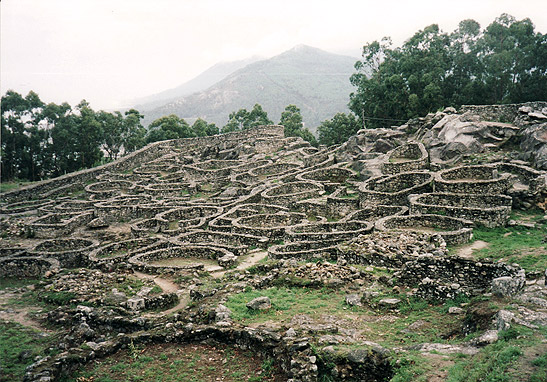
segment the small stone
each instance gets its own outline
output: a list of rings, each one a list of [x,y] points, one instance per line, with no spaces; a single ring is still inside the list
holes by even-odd
[[[126,303],[128,308],[133,311],[139,311],[145,308],[145,302],[144,298],[139,298],[133,297],[135,298],[128,299]]]
[[[530,112],[532,113],[528,113],[528,116],[532,118],[539,119],[547,119],[547,116],[542,113],[538,112]]]
[[[231,310],[224,305],[223,304],[219,304],[217,308],[215,310],[215,320],[218,324],[218,322],[223,322],[230,321],[231,314]]]
[[[401,300],[394,298],[387,298],[379,301],[379,305],[382,306],[390,308],[394,308],[398,306],[400,304]]]
[[[98,350],[100,347],[97,343],[92,341],[89,341],[84,344],[88,346],[88,347],[94,351]]]
[[[515,319],[515,315],[511,312],[506,310],[501,310],[496,314],[495,319],[495,321],[496,327],[498,331],[505,330],[509,329],[511,325],[510,325],[513,320]]]
[[[285,336],[285,337],[292,338],[296,337],[296,331],[292,328],[290,328],[286,331]]]
[[[362,306],[361,299],[359,295],[355,294],[349,294],[351,295],[346,295],[345,300],[346,304],[350,305],[351,306]]]
[[[450,313],[448,314],[456,314],[454,315],[463,314],[464,312],[464,310],[462,308],[456,307],[450,307],[448,312]]]
[[[271,301],[268,297],[264,296],[260,297],[258,297],[252,300],[248,303],[246,305],[247,308],[253,310],[266,310],[270,308],[271,308]]]
[[[486,332],[476,339],[472,341],[473,344],[477,346],[483,346],[488,345],[494,343],[498,340],[498,331],[496,330],[487,330]]]
[[[228,268],[234,265],[236,261],[237,257],[234,254],[230,253],[218,259],[218,263],[221,267],[226,268]]]

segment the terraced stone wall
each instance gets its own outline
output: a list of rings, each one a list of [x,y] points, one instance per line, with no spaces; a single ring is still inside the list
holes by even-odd
[[[523,106],[529,106],[535,109],[541,109],[547,107],[547,102],[527,102],[529,103],[496,105],[462,105],[459,111],[461,113],[470,112],[473,114],[480,116],[480,120],[489,121],[513,122],[518,114],[518,109]]]

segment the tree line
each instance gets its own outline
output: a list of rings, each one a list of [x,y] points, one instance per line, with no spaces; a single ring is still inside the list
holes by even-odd
[[[299,136],[313,144],[333,145],[344,142],[361,128],[385,127],[450,106],[458,107],[464,104],[492,104],[547,100],[547,35],[536,31],[531,19],[517,20],[504,13],[484,29],[474,20],[461,20],[457,29],[450,33],[442,32],[435,23],[417,32],[400,47],[392,47],[390,37],[363,46],[362,59],[355,64],[356,72],[349,80],[357,88],[350,96],[350,113],[339,113],[319,125],[317,138],[304,126],[300,109],[295,105],[288,105],[282,113],[279,123],[285,127],[285,136]],[[198,119],[191,125],[177,115],[168,115],[153,121],[147,129],[141,123],[143,115],[135,109],[119,112],[94,111],[85,100],[73,107],[68,104],[45,103],[32,91],[25,97],[10,90],[1,99],[1,181],[17,179],[34,181],[56,176],[110,161],[152,142],[170,139],[204,136],[243,130],[262,125],[274,124],[260,104],[255,104],[251,110],[243,109],[230,113],[227,124],[220,129],[213,123]]]
[[[1,133],[0,160],[1,181],[21,180],[36,181],[103,164],[140,148],[149,143],[164,140],[216,135],[220,132],[216,125],[199,118],[191,125],[182,118],[172,114],[155,119],[146,129],[141,122],[144,117],[138,110],[131,109],[123,113],[117,112],[94,111],[85,100],[73,107],[66,103],[44,103],[36,93],[31,90],[25,97],[12,90],[8,90],[1,100]],[[241,109],[230,114],[228,122],[222,129],[222,133],[248,129],[260,125],[273,124],[261,106],[257,104],[251,110]],[[304,129],[300,110],[294,105],[289,105],[282,114],[280,123],[285,125],[286,136],[301,136],[316,145],[315,139],[309,130]]]
[[[442,32],[435,23],[417,32],[400,47],[393,48],[390,37],[364,45],[362,53],[363,61],[358,61],[355,66],[357,71],[350,80],[357,90],[350,95],[350,109],[363,124],[370,128],[392,126],[395,121],[418,117],[448,106],[458,107],[464,104],[500,104],[547,100],[547,35],[536,31],[531,19],[516,20],[513,16],[502,14],[483,30],[476,20],[461,20],[457,29],[450,33]]]

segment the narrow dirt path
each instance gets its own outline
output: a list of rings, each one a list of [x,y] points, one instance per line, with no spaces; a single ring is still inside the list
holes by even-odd
[[[10,300],[22,298],[21,297],[20,293],[16,293],[4,290],[0,290],[0,320],[19,323],[24,326],[33,328],[43,332],[50,332],[52,331],[42,326],[40,322],[30,317],[29,314],[32,312],[40,311],[42,308],[35,306],[20,305],[10,304]]]
[[[267,257],[268,253],[266,250],[261,249],[257,249],[251,251],[246,255],[239,257],[239,263],[235,269],[236,270],[243,270],[247,269],[256,264],[263,259]],[[228,271],[221,269],[223,270],[212,270],[206,269],[211,272],[212,277],[216,278],[220,278]]]
[[[138,278],[143,279],[153,280],[164,292],[168,293],[177,292],[179,289],[178,285],[171,281],[163,278],[158,277],[154,275],[150,275],[143,273],[135,271],[134,273]]]
[[[485,248],[489,246],[489,243],[479,240],[477,240],[472,243],[463,246],[458,249],[457,254],[458,256],[466,258],[471,258],[473,257],[473,253],[475,250],[479,250]]]
[[[139,278],[152,280],[161,288],[164,293],[176,293],[179,299],[179,303],[175,306],[171,308],[160,313],[162,315],[167,315],[169,314],[185,308],[188,304],[190,300],[189,293],[187,290],[182,289],[181,290],[177,284],[167,279],[135,271],[135,275]],[[148,314],[151,316],[155,316],[158,314]]]

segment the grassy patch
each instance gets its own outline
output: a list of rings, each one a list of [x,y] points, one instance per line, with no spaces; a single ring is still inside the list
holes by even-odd
[[[530,382],[543,382],[547,381],[547,354],[543,354],[538,357],[533,361],[532,360],[532,365],[537,368],[536,369],[530,378]]]
[[[173,344],[162,344],[147,347],[135,346],[133,350],[123,351],[89,365],[78,372],[76,376],[72,376],[71,380],[100,382],[123,381],[199,382],[220,380],[225,381],[249,381],[260,382],[285,380],[278,373],[273,362],[269,359],[260,357],[256,353],[222,345],[215,346],[198,344],[187,345]]]
[[[45,355],[44,352],[52,343],[54,339],[53,336],[45,335],[31,328],[25,327],[19,324],[11,322],[0,321],[0,356],[2,371],[1,369],[0,380],[5,381],[10,381],[23,380],[24,371],[27,366],[34,362],[34,358],[39,355]]]
[[[336,292],[327,290],[317,290],[302,288],[273,287],[265,290],[251,290],[230,297],[227,302],[226,306],[232,310],[232,317],[236,320],[244,322],[252,321],[255,322],[262,322],[270,319],[283,320],[289,320],[296,314],[313,314],[333,312],[342,307],[343,296]],[[262,296],[269,297],[272,303],[272,308],[266,311],[253,311],[247,308],[246,304],[253,299]]]
[[[536,228],[528,228],[520,226],[490,228],[482,227],[478,227],[473,230],[474,240],[481,240],[490,243],[488,247],[474,252],[474,256],[480,259],[489,258],[495,260],[503,259],[506,262],[519,264],[528,271],[541,271],[547,268],[547,244],[542,241],[546,238],[547,226],[538,222],[542,215],[536,214],[519,214],[514,217],[518,219],[526,219],[536,223]]]
[[[35,182],[23,181],[13,181],[11,182],[1,182],[0,185],[0,193],[6,192],[18,189],[31,184]]]
[[[396,373],[389,382],[405,382],[409,381],[418,382],[427,382],[427,374],[431,369],[432,367],[424,356],[417,352],[409,352],[393,360],[392,365]]]
[[[0,278],[0,290],[2,290],[8,288],[20,288],[25,286],[32,285],[36,284],[39,281],[35,279],[29,279],[7,278]]]
[[[372,329],[371,340],[389,347],[393,346],[410,345],[418,343],[433,342],[447,343],[452,342],[460,342],[462,339],[454,335],[461,326],[461,317],[447,314],[449,307],[459,305],[460,299],[447,301],[443,304],[435,305],[414,297],[407,298],[401,295],[394,296],[382,295],[373,299],[373,304],[383,298],[397,298],[401,300],[398,312],[381,311],[376,312],[378,319],[369,323],[368,327]],[[388,319],[385,315],[390,314]]]
[[[480,381],[489,382],[507,382],[519,380],[510,370],[516,363],[523,354],[523,349],[527,347],[532,346],[540,341],[538,334],[527,328],[515,325],[510,329],[506,331],[500,332],[499,341],[493,344],[486,346],[480,353],[473,357],[461,359],[449,370],[448,382],[476,382]]]

